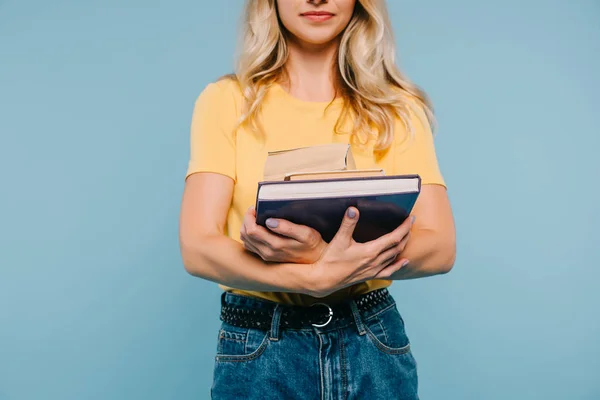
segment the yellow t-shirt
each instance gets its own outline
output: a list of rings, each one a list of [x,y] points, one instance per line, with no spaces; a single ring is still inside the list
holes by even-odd
[[[245,128],[234,129],[242,111],[242,95],[238,84],[229,78],[208,85],[199,96],[195,104],[191,126],[191,154],[186,177],[196,172],[210,172],[222,174],[233,179],[235,183],[232,202],[226,220],[226,234],[240,242],[240,230],[245,212],[255,203],[258,183],[261,179],[268,152],[278,150],[336,142],[349,143],[349,134],[334,133],[334,129],[343,104],[341,98],[332,102],[309,102],[293,97],[279,85],[274,85],[267,94],[262,107],[261,121],[265,135],[264,141]],[[422,112],[422,118],[412,115],[414,134],[413,140],[408,139],[408,133],[401,121],[396,122],[393,148],[382,158],[376,159],[372,151],[374,141],[369,141],[365,147],[353,146],[352,150],[357,168],[383,168],[387,175],[398,174],[420,174],[423,184],[445,184],[439,169],[431,131]],[[309,296],[292,293],[243,291],[221,285],[221,289],[283,303],[305,305],[314,303],[315,299]],[[319,301],[335,301],[348,296],[352,296],[391,285],[390,280],[372,280],[345,289]]]

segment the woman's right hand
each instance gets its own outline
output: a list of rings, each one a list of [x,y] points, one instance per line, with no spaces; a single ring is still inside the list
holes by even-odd
[[[310,295],[319,298],[324,297],[336,291],[352,285],[373,279],[386,279],[403,267],[408,264],[409,260],[397,257],[405,248],[410,236],[410,230],[414,221],[414,217],[409,217],[397,228],[392,232],[372,241],[365,243],[358,243],[353,240],[353,233],[359,218],[359,213],[356,208],[352,207],[347,210],[339,230],[334,238],[325,249],[320,259],[311,266],[310,279],[311,284]]]

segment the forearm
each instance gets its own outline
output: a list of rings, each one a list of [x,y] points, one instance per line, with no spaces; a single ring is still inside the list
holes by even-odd
[[[454,235],[446,234],[442,234],[438,232],[423,229],[413,231],[406,247],[399,257],[409,260],[409,264],[392,275],[390,279],[397,280],[415,279],[447,273],[452,269],[455,259],[456,249]]]
[[[267,263],[245,251],[244,246],[232,239],[222,235],[214,235],[212,236],[205,236],[193,243],[181,243],[181,251],[185,269],[192,275],[230,287],[243,290],[258,291],[271,291],[301,293],[305,293],[307,285],[305,281],[307,274],[303,268],[309,268],[309,266],[289,263]]]

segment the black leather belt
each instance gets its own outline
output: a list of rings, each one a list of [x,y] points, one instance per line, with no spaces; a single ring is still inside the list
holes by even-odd
[[[280,318],[280,328],[298,329],[314,327],[323,327],[335,321],[352,318],[352,312],[349,301],[331,306],[324,303],[316,303],[307,307],[286,305],[281,304],[282,310]],[[268,330],[271,326],[276,304],[270,305],[259,309],[253,308],[247,308],[225,302],[225,293],[223,293],[220,319],[225,322],[238,327]],[[364,312],[381,303],[391,300],[391,296],[385,287],[365,294],[353,299],[356,303],[359,312]]]

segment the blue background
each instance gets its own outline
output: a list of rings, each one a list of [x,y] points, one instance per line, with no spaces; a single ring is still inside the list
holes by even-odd
[[[0,0],[0,399],[183,399],[208,398],[218,322],[219,287],[187,275],[180,261],[177,236],[179,206],[188,154],[189,125],[193,102],[206,83],[231,70],[240,1],[76,0],[32,1]],[[395,1],[389,2],[398,42],[401,67],[434,98],[439,120],[437,153],[450,189],[458,230],[458,259],[454,270],[447,276],[394,284],[393,290],[406,321],[420,369],[422,399],[545,399],[600,399],[599,191],[598,187],[600,132],[597,122],[600,86],[600,4],[597,0]]]

